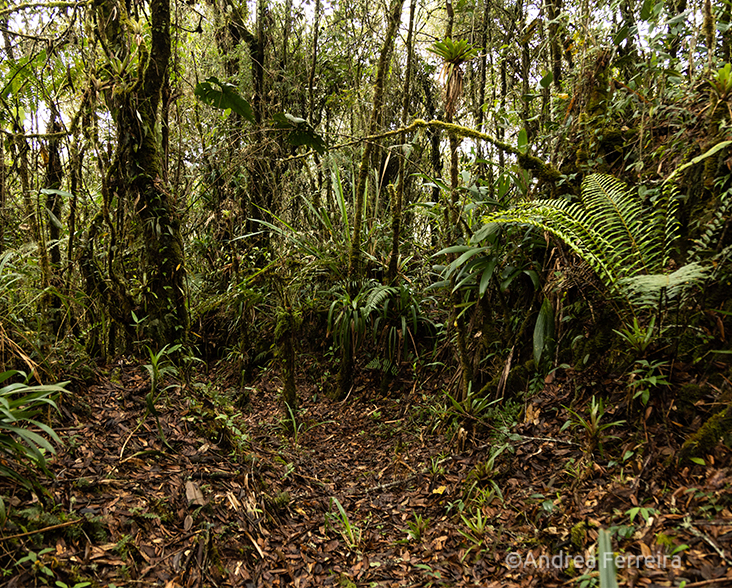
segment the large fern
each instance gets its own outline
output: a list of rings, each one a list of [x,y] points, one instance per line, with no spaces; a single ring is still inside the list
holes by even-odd
[[[515,223],[532,225],[550,233],[567,245],[596,272],[601,281],[613,292],[626,291],[631,282],[635,288],[646,286],[652,289],[655,284],[664,284],[663,280],[632,281],[639,276],[662,275],[669,255],[671,245],[678,235],[678,223],[676,219],[678,200],[673,184],[669,183],[653,204],[649,208],[621,181],[609,175],[592,174],[583,181],[580,202],[573,202],[564,199],[540,200],[522,203],[510,209],[497,212],[484,218],[485,223]],[[703,272],[693,272],[687,278],[701,279]]]

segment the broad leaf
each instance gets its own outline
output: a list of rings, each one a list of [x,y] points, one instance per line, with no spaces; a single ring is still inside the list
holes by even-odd
[[[215,77],[210,77],[204,82],[198,83],[195,88],[194,93],[201,101],[213,107],[225,110],[229,109],[251,122],[255,122],[253,111],[248,101],[241,96],[232,84],[221,82]]]
[[[533,350],[535,363],[538,368],[544,351],[549,345],[554,335],[554,310],[548,298],[544,298],[543,303],[538,315],[534,330],[533,339]]]
[[[325,151],[327,146],[324,140],[305,119],[300,118],[287,113],[278,113],[273,116],[272,124],[275,128],[288,131],[287,141],[294,146],[305,146],[310,148],[322,155]]]
[[[598,555],[600,579],[600,588],[618,588],[616,573],[614,562],[614,555],[612,550],[611,537],[608,531],[602,529],[599,531],[598,544]]]

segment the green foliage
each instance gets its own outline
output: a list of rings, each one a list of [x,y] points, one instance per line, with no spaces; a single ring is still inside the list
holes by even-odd
[[[715,72],[714,76],[710,83],[720,100],[725,100],[732,91],[732,65],[727,62],[724,66]]]
[[[370,294],[368,289],[363,288],[353,297],[346,288],[341,291],[339,296],[331,303],[327,317],[328,335],[332,335],[335,343],[344,354],[354,354],[366,337],[370,312],[374,308],[366,303]]]
[[[408,525],[407,534],[411,540],[419,542],[423,539],[424,535],[428,529],[431,521],[429,518],[424,518],[418,514],[414,514],[414,521],[408,521],[407,524]]]
[[[640,397],[643,405],[646,406],[650,398],[651,390],[663,386],[667,386],[670,384],[660,369],[667,366],[666,361],[649,361],[644,359],[636,360],[636,367],[632,372],[632,378],[629,384],[629,389],[633,395],[633,399]]]
[[[604,433],[607,429],[624,424],[624,420],[609,422],[602,422],[607,415],[602,399],[593,396],[590,405],[589,413],[586,418],[573,410],[565,407],[574,418],[566,422],[562,427],[562,431],[568,428],[580,427],[584,430],[587,444],[586,447],[587,453],[591,453],[598,447],[603,452],[603,443],[608,440],[618,438]]]
[[[533,348],[535,364],[537,366],[541,365],[541,360],[545,350],[549,348],[553,344],[555,328],[554,325],[554,309],[549,299],[544,297],[534,329],[533,338]]]
[[[156,405],[161,395],[176,384],[172,384],[159,391],[159,388],[166,376],[178,376],[178,369],[172,361],[172,355],[176,354],[182,347],[179,343],[171,346],[167,345],[157,352],[146,346],[151,363],[143,365],[150,377],[150,390],[145,398],[146,406],[145,414],[136,427],[127,438],[123,444],[120,454],[121,459],[127,444],[134,434],[142,425],[146,417],[151,413],[154,417],[160,441],[167,447],[172,450],[168,442],[159,419],[159,414]]]
[[[648,348],[654,340],[654,328],[656,316],[651,318],[647,327],[642,327],[639,323],[637,317],[634,317],[632,325],[625,325],[619,330],[612,330],[621,337],[625,344],[639,357],[644,356]]]
[[[630,509],[626,513],[630,519],[630,523],[633,524],[636,517],[639,513],[645,523],[648,523],[651,517],[656,511],[656,509],[651,507],[636,506]]]
[[[147,399],[149,410],[154,413],[154,401],[158,396],[158,390],[161,383],[167,376],[178,376],[178,369],[172,361],[172,357],[183,347],[179,344],[175,345],[166,345],[157,352],[146,346],[151,363],[143,365],[150,377],[151,389]],[[151,408],[151,401],[153,405]]]
[[[334,166],[331,177],[336,203],[335,214],[331,214],[325,207],[317,207],[305,196],[300,197],[305,208],[304,221],[297,225],[286,220],[271,211],[266,211],[275,222],[257,219],[251,219],[273,235],[280,237],[294,249],[297,255],[303,256],[308,260],[307,271],[318,274],[318,278],[343,279],[347,262],[346,255],[351,243],[351,231],[348,204],[348,194],[345,193],[340,170]],[[238,240],[247,238],[249,234],[233,239]]]
[[[215,77],[209,77],[206,81],[198,83],[195,87],[194,94],[204,103],[219,109],[232,111],[251,123],[255,123],[255,117],[251,106],[247,100],[241,96],[234,85],[220,81]],[[293,146],[307,146],[321,154],[325,153],[326,144],[323,139],[306,120],[287,113],[275,113],[271,122],[275,129],[287,131],[287,140]]]
[[[42,550],[37,553],[31,550],[23,557],[18,560],[15,565],[17,567],[22,569],[23,565],[29,563],[30,567],[29,571],[35,576],[39,574],[43,574],[51,578],[56,577],[52,569],[51,570],[50,554],[55,551],[52,547],[42,549]]]
[[[453,41],[449,36],[442,41],[435,42],[428,50],[442,58],[444,62],[452,64],[461,64],[477,57],[478,51],[465,40]]]
[[[147,414],[152,414],[155,419],[159,438],[164,445],[172,449],[168,443],[165,435],[159,420],[159,414],[155,405],[161,395],[170,387],[167,387],[162,390],[158,391],[159,386],[166,376],[177,376],[178,370],[171,360],[171,355],[175,354],[182,346],[177,344],[172,346],[166,345],[158,352],[154,352],[149,347],[145,347],[148,351],[150,359],[150,364],[145,364],[144,366],[150,376],[151,384],[151,388],[145,399],[146,400]]]
[[[453,115],[463,90],[463,81],[462,64],[476,57],[479,53],[465,39],[455,42],[448,37],[442,41],[438,41],[427,49],[442,58],[443,62],[441,78],[445,88],[445,109],[449,116]]]
[[[487,394],[473,389],[471,384],[466,397],[462,402],[457,400],[445,390],[445,394],[450,401],[454,414],[474,419],[478,419],[487,412],[489,408],[500,403],[504,398],[493,399]]]
[[[614,556],[612,548],[610,532],[600,528],[598,540],[598,554],[597,558],[599,562],[600,584],[600,588],[616,588],[618,587],[614,562]]]
[[[341,536],[350,549],[356,549],[359,545],[361,541],[362,533],[361,529],[355,526],[351,523],[347,513],[342,505],[336,497],[331,497],[331,508],[335,507],[336,511],[332,510],[326,514],[326,529],[335,529]]]
[[[463,493],[463,501],[464,505],[461,511],[467,506],[472,506],[479,508],[490,505],[496,497],[503,503],[504,501],[503,494],[497,481],[492,478],[501,474],[496,469],[496,460],[506,451],[513,451],[513,447],[507,443],[501,443],[491,448],[489,459],[484,462],[479,462],[469,473],[466,478]]]
[[[335,422],[331,420],[327,420],[319,422],[305,422],[299,419],[298,411],[293,409],[289,404],[285,403],[287,414],[282,417],[281,426],[285,433],[292,436],[294,445],[298,447],[300,436],[319,426]]]
[[[231,453],[234,458],[241,460],[246,455],[251,442],[250,435],[246,433],[240,428],[243,421],[241,413],[230,414],[226,412],[221,412],[216,415],[215,420],[219,422],[222,428],[222,432],[226,440],[232,449]]]
[[[399,367],[410,349],[416,357],[420,356],[416,340],[419,335],[435,329],[435,325],[425,314],[422,309],[422,298],[414,288],[405,284],[391,287],[378,285],[372,289],[367,300],[367,308],[372,309],[373,323],[371,328],[374,342],[380,354],[376,359],[381,361],[381,365],[394,373],[398,373]]]
[[[690,291],[692,286],[702,284],[708,278],[708,268],[700,263],[693,262],[685,265],[673,272],[667,274],[663,273],[625,277],[620,280],[620,285],[628,299],[636,308],[654,309],[663,308],[671,301],[681,302]]]
[[[221,82],[215,77],[209,77],[206,81],[198,83],[194,90],[194,94],[204,103],[219,109],[227,110],[228,109],[238,114],[250,122],[255,122],[254,113],[248,101],[241,96],[234,85],[225,82]]]
[[[489,532],[494,531],[494,526],[490,524],[492,519],[484,515],[481,508],[476,508],[472,514],[463,512],[459,515],[463,527],[458,529],[459,533],[467,540],[469,546],[462,559],[464,561],[470,554],[475,549],[478,556],[486,546],[486,542]]]
[[[583,181],[580,203],[574,203],[566,199],[540,200],[522,203],[508,210],[496,212],[485,217],[485,223],[513,224],[517,223],[531,225],[549,233],[562,241],[593,269],[612,293],[622,293],[636,297],[640,294],[656,293],[660,288],[672,289],[686,287],[689,281],[701,279],[700,267],[686,268],[680,275],[662,273],[669,255],[671,245],[678,235],[678,223],[675,217],[678,201],[674,187],[670,183],[648,210],[636,195],[622,182],[608,175],[592,174]],[[646,281],[639,281],[637,276],[643,276]]]
[[[288,132],[287,139],[290,144],[295,147],[300,146],[305,146],[309,147],[321,155],[325,153],[327,146],[323,139],[306,120],[287,113],[276,113],[273,117],[273,123],[276,129],[284,130]]]
[[[58,409],[55,400],[59,394],[65,392],[64,384],[30,386],[24,383],[7,384],[0,389],[0,454],[5,458],[0,465],[0,475],[10,478],[29,488],[40,489],[36,479],[38,472],[51,476],[47,467],[46,453],[55,454],[55,450],[52,444],[44,435],[56,443],[61,443],[58,436],[50,426],[37,420],[46,408]],[[0,384],[15,376],[27,377],[24,373],[16,371],[7,371],[0,374]]]

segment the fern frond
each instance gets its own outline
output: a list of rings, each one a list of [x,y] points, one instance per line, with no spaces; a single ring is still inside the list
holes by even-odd
[[[653,270],[649,266],[655,243],[652,237],[653,227],[648,225],[648,217],[638,199],[632,196],[626,185],[612,176],[594,174],[587,177],[583,183],[581,199],[589,215],[591,230],[603,236],[608,246],[606,254],[614,265],[621,265],[630,274],[641,271],[648,273]]]
[[[682,298],[694,287],[702,284],[707,277],[708,269],[698,262],[688,264],[669,274],[659,274],[641,275],[624,278],[619,282],[619,286],[626,294],[628,298],[637,308],[656,308],[660,302],[662,295],[671,300]]]
[[[588,229],[590,223],[587,213],[580,206],[560,200],[543,200],[520,204],[514,208],[496,213],[485,218],[485,222],[493,222],[501,224],[526,224],[548,232],[563,242],[591,267],[606,284],[614,284],[618,278],[616,268],[608,261],[606,253],[610,247],[603,235]]]
[[[678,235],[678,223],[676,219],[678,196],[673,186],[667,186],[651,209],[647,209],[640,200],[623,182],[609,175],[593,174],[586,178],[582,185],[581,204],[560,199],[544,200],[522,203],[511,209],[497,212],[485,218],[483,222],[505,224],[512,223],[527,224],[548,232],[563,242],[594,270],[603,283],[611,290],[617,291],[621,280],[634,276],[659,274],[667,261],[671,244]]]
[[[370,314],[374,310],[382,306],[385,300],[386,300],[398,293],[397,288],[384,285],[377,285],[368,292],[365,308],[367,314]]]

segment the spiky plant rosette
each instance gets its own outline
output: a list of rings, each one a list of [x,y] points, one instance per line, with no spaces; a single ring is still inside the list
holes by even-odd
[[[465,40],[453,41],[449,36],[442,41],[435,42],[428,50],[442,58],[443,64],[439,79],[445,90],[445,105],[446,111],[451,117],[455,113],[463,88],[463,79],[462,64],[478,56],[478,51]]]

